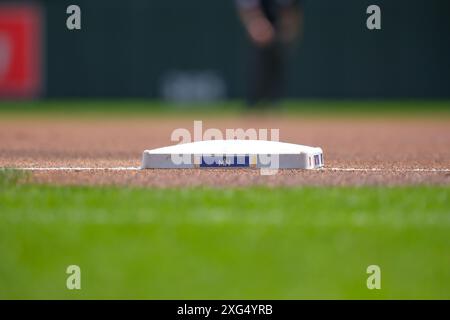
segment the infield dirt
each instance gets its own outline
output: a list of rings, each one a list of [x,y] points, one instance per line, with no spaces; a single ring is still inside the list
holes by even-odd
[[[147,115],[141,118],[108,118],[104,119],[64,118],[0,118],[0,167],[7,168],[57,168],[68,167],[101,168],[105,170],[84,170],[32,171],[31,176],[32,182],[65,185],[124,185],[165,187],[188,186],[237,186],[258,185],[281,186],[310,185],[371,185],[450,184],[450,120],[447,116],[441,119],[364,118],[345,119],[339,117],[321,118],[293,116],[251,116],[239,117],[229,116],[201,118],[197,117],[151,117]],[[238,169],[182,170],[143,170],[113,171],[106,168],[123,167],[139,167],[143,150],[174,144],[170,139],[172,131],[177,128],[185,128],[193,132],[193,120],[203,120],[203,130],[216,127],[224,132],[228,128],[280,129],[280,141],[323,147],[325,157],[325,170],[315,171],[293,170],[280,170],[278,174],[271,176],[261,176],[259,170]],[[365,171],[343,171],[352,168],[369,170]],[[410,169],[426,169],[423,171],[414,171]]]

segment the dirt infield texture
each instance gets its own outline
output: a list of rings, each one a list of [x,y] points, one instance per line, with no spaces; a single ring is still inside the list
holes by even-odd
[[[177,128],[185,128],[193,133],[193,120],[203,120],[203,130],[216,127],[224,132],[226,128],[280,129],[280,141],[323,147],[326,167],[320,171],[282,170],[275,176],[261,176],[258,170],[234,169],[184,170],[132,170],[124,171],[102,170],[84,170],[32,171],[32,180],[39,183],[80,185],[102,184],[174,187],[179,186],[235,186],[258,185],[283,186],[306,185],[361,185],[450,184],[450,119],[357,118],[353,119],[336,118],[303,118],[299,116],[286,116],[240,117],[228,115],[203,119],[185,116],[180,118],[147,115],[142,118],[77,119],[59,118],[0,118],[0,167],[7,168],[54,168],[71,167],[94,168],[139,167],[143,150],[173,144],[170,140],[172,131]],[[368,171],[342,171],[349,169],[368,169]]]

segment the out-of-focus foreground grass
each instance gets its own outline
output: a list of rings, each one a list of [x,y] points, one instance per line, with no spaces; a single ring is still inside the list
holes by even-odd
[[[0,298],[75,298],[148,298],[153,299],[176,298],[293,299],[306,298],[357,298],[368,299],[391,298],[450,298],[450,188],[444,187],[284,188],[210,189],[141,189],[106,187],[64,187],[23,184],[2,174],[0,184]],[[368,290],[366,286],[366,267],[374,264],[381,266],[381,290]],[[81,290],[66,289],[66,267],[73,264],[81,266]]]

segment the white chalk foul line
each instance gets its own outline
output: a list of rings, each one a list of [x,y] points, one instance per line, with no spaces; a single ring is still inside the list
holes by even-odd
[[[16,168],[2,168],[2,170],[8,170],[29,171],[134,171],[141,170],[141,168],[139,167],[18,167]]]
[[[320,170],[329,171],[360,172],[400,172],[398,173],[407,172],[430,172],[441,173],[450,172],[450,169],[446,168],[323,168]]]
[[[446,173],[450,172],[450,168],[353,168],[331,167],[325,167],[317,170],[318,171],[347,172],[394,172],[403,173],[412,172],[435,173]],[[143,170],[139,167],[19,167],[15,168],[0,168],[0,170],[36,171],[105,171],[136,171]]]

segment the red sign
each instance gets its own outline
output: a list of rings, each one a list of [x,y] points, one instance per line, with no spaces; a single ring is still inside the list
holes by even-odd
[[[33,5],[14,5],[0,5],[0,97],[34,97],[40,94],[42,89],[42,16],[40,8]]]

